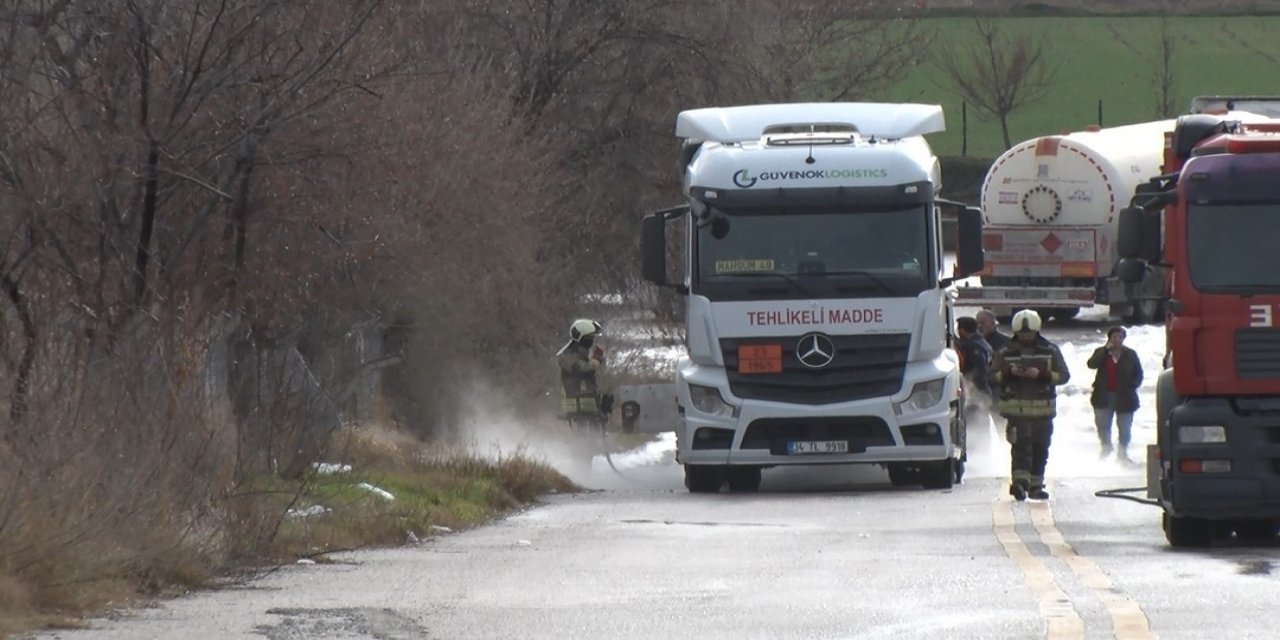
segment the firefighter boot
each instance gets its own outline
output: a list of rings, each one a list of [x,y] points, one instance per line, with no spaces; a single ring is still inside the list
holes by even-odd
[[[1016,481],[1011,483],[1009,489],[1011,497],[1012,496],[1018,501],[1026,501],[1028,494],[1026,488],[1022,483]]]
[[[1049,495],[1042,485],[1036,485],[1031,487],[1029,492],[1027,494],[1028,497],[1034,500],[1049,500]]]

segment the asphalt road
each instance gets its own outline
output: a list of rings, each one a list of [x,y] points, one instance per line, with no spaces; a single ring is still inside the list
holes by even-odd
[[[1163,540],[1156,507],[1095,496],[1097,490],[1143,485],[1142,468],[1098,458],[1097,444],[1081,398],[1089,373],[1082,369],[1065,393],[1049,466],[1050,502],[1013,503],[1006,494],[1007,450],[975,451],[964,483],[947,492],[891,487],[883,471],[869,466],[767,470],[759,494],[692,495],[681,488],[681,470],[662,451],[668,440],[655,441],[647,454],[620,458],[621,476],[599,461],[581,481],[600,490],[545,498],[544,504],[476,530],[428,538],[416,546],[341,555],[334,564],[294,565],[247,584],[194,595],[91,624],[88,630],[49,632],[41,638],[382,638],[1126,638],[1276,638],[1280,633],[1274,614],[1280,585],[1274,574],[1280,548],[1225,544],[1206,551],[1171,551]],[[1076,358],[1083,357],[1107,321],[1089,318],[1048,330]],[[1144,443],[1150,428],[1140,419],[1134,446]],[[1156,328],[1136,339],[1158,339]]]

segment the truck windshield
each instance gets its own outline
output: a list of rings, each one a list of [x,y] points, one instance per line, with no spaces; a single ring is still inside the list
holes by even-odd
[[[744,215],[729,214],[719,233],[712,233],[711,224],[698,229],[693,290],[714,300],[757,299],[912,297],[931,286],[931,269],[928,232],[928,207],[914,206],[905,209],[822,213],[767,212]]]
[[[1187,241],[1190,277],[1196,288],[1205,292],[1215,291],[1241,293],[1280,291],[1280,252],[1275,251],[1274,230],[1277,218],[1280,214],[1280,203],[1188,205]]]

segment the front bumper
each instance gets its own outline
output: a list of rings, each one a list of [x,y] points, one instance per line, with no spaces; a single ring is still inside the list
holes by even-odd
[[[1280,421],[1274,417],[1274,412],[1244,412],[1227,398],[1198,398],[1179,405],[1171,412],[1168,427],[1160,435],[1160,488],[1165,510],[1174,516],[1213,519],[1249,518],[1280,518]],[[1177,443],[1176,435],[1180,426],[1198,426],[1223,425],[1227,433],[1227,443]],[[1223,461],[1229,461],[1230,471],[1188,473],[1181,470],[1188,461]]]
[[[960,287],[956,289],[956,304],[965,306],[1002,307],[1074,308],[1090,308],[1096,303],[1096,292],[1093,288],[1070,287],[1025,287],[983,286],[981,287]]]
[[[887,398],[875,399],[830,405],[812,406],[750,401],[743,402],[738,418],[716,418],[687,409],[677,432],[679,462],[685,464],[763,466],[931,461],[960,456],[949,432],[957,404],[944,401],[929,410],[898,416]],[[844,453],[789,453],[791,442],[846,442],[848,450]]]

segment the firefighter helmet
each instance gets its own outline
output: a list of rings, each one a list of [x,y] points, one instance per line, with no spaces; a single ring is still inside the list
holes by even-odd
[[[1039,332],[1042,324],[1042,320],[1036,311],[1029,309],[1025,309],[1016,313],[1013,317],[1011,323],[1011,330],[1016,333],[1023,332]]]
[[[602,327],[599,322],[589,319],[578,319],[573,322],[570,328],[570,336],[573,341],[580,342],[584,339],[596,335],[602,331]]]

